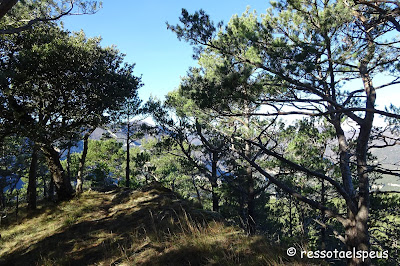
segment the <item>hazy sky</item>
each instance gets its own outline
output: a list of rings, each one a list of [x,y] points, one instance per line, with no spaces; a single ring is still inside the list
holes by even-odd
[[[248,6],[263,14],[268,7],[270,2],[263,0],[246,1],[240,0],[201,0],[171,1],[151,0],[147,1],[125,0],[103,0],[103,8],[97,13],[93,15],[73,16],[63,19],[65,28],[72,31],[78,31],[82,28],[89,37],[101,36],[103,38],[102,45],[107,46],[115,44],[120,51],[126,54],[126,61],[130,63],[136,63],[136,75],[143,75],[142,79],[145,85],[139,90],[139,95],[143,100],[147,100],[151,94],[161,99],[168,92],[178,87],[181,77],[185,76],[189,66],[193,66],[197,63],[192,59],[192,48],[188,43],[179,41],[174,33],[166,29],[167,20],[170,24],[177,24],[183,7],[191,13],[202,8],[209,14],[214,21],[221,21],[228,22],[233,14],[242,14]]]
[[[65,28],[74,31],[84,30],[88,37],[99,36],[103,37],[102,46],[116,45],[119,50],[126,54],[126,61],[130,63],[136,63],[136,75],[143,75],[142,80],[145,85],[139,91],[139,97],[145,101],[152,95],[162,99],[166,93],[178,87],[181,77],[185,75],[189,67],[197,64],[192,58],[192,48],[188,43],[179,41],[174,33],[166,29],[166,21],[173,25],[178,23],[182,8],[186,8],[190,13],[203,8],[210,15],[211,19],[217,22],[221,20],[227,23],[233,14],[241,14],[245,11],[247,6],[261,14],[269,7],[269,1],[261,0],[248,1],[240,0],[171,0],[167,1],[155,0],[144,1],[130,0],[103,0],[103,8],[95,15],[71,16],[63,19]],[[377,98],[379,109],[384,109],[384,105],[391,103],[398,105],[400,97],[400,88],[398,86],[380,91]],[[384,76],[375,80],[375,85],[389,81]],[[349,85],[353,91],[354,87],[361,88],[362,84],[358,81]]]

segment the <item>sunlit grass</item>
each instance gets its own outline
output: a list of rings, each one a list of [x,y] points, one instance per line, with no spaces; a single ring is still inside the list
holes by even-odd
[[[123,190],[111,193],[87,192],[69,202],[43,207],[36,216],[29,216],[18,223],[16,222],[2,228],[0,245],[0,265],[11,261],[16,265],[135,265],[270,265],[301,264],[299,260],[289,260],[284,249],[270,244],[267,240],[260,236],[248,237],[238,228],[225,225],[221,219],[214,220],[209,213],[198,210],[175,194],[163,188],[157,186],[138,191]]]

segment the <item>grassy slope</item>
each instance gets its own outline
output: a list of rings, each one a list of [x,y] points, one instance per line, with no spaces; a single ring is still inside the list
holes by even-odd
[[[307,265],[311,262],[288,259],[285,248],[269,244],[267,240],[259,236],[247,237],[237,228],[224,225],[216,214],[198,209],[191,203],[181,199],[169,190],[157,185],[153,185],[138,191],[123,190],[109,193],[87,192],[72,201],[43,207],[36,214],[2,228],[0,243],[0,265]]]

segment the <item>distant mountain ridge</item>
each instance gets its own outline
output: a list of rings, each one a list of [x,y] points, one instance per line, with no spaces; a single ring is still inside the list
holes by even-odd
[[[372,148],[371,150],[372,154],[378,158],[377,161],[384,167],[393,170],[400,170],[400,145],[397,145],[384,148]],[[109,129],[101,128],[96,128],[92,134],[91,133],[90,139],[99,140],[106,135],[110,136],[123,144],[123,149],[127,150],[126,149],[126,129],[123,127],[113,131]],[[372,190],[389,191],[400,191],[400,177],[392,176],[384,174],[381,179],[376,180],[376,184],[372,188]],[[132,141],[131,147],[140,147],[143,141],[152,138],[149,134],[145,134],[142,138]],[[131,123],[131,127],[134,128],[133,134],[139,130],[143,126],[151,127],[153,126],[145,122],[140,122],[136,123]],[[81,152],[83,149],[83,143],[81,140],[72,150],[72,152]],[[196,141],[195,144],[200,144],[200,141]],[[347,136],[351,134],[350,132],[347,132]]]

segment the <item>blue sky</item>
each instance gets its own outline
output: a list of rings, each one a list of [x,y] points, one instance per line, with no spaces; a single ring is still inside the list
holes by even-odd
[[[71,16],[63,19],[65,28],[72,31],[78,31],[82,28],[89,37],[102,36],[102,46],[116,45],[119,50],[126,54],[126,61],[130,63],[136,63],[136,75],[142,75],[143,86],[139,92],[140,98],[145,101],[152,95],[162,100],[164,95],[178,87],[181,77],[185,76],[189,67],[197,64],[192,58],[192,48],[188,43],[179,41],[174,33],[166,29],[166,21],[173,25],[178,23],[182,8],[186,8],[190,13],[202,8],[210,15],[212,20],[217,21],[223,20],[226,24],[234,14],[241,14],[245,11],[247,6],[261,14],[269,7],[269,1],[261,0],[248,1],[240,0],[172,0],[168,1],[154,0],[145,1],[129,0],[103,0],[103,8],[93,15]],[[391,103],[398,105],[400,94],[399,85],[378,92],[377,102],[379,109],[384,109],[384,105]],[[386,78],[382,76],[374,80],[374,84],[378,85],[387,82]],[[361,89],[362,84],[358,82],[348,84],[350,91],[356,86]]]
[[[222,20],[226,23],[235,14],[242,14],[248,5],[262,14],[269,6],[269,1],[261,0],[248,1],[238,0],[185,0],[171,1],[152,0],[148,1],[124,0],[103,0],[103,8],[93,15],[71,16],[63,19],[64,27],[69,30],[76,31],[82,29],[90,37],[100,36],[103,38],[102,45],[107,46],[114,44],[122,53],[126,54],[126,61],[130,63],[136,63],[135,73],[142,76],[144,85],[139,92],[140,98],[146,101],[151,94],[161,99],[170,91],[178,87],[181,77],[185,76],[186,72],[190,66],[196,65],[192,58],[192,47],[187,43],[179,41],[174,33],[166,29],[167,20],[170,24],[178,24],[181,8],[186,8],[190,13],[203,8],[215,22]]]

